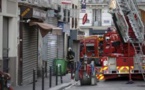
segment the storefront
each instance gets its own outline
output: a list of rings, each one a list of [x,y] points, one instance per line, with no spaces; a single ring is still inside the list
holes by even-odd
[[[41,40],[37,38],[41,35],[43,37],[44,37],[49,33],[53,34],[57,34],[58,33],[57,30],[60,29],[50,24],[44,23],[44,21],[46,18],[46,11],[45,11],[41,9],[35,8],[31,6],[22,6],[21,4],[20,9],[20,31],[19,29],[20,35],[20,41],[21,39],[20,45],[19,62],[19,83],[20,85],[24,85],[32,82],[33,77],[33,69],[37,70],[36,71],[36,76],[37,78],[38,70],[38,65],[41,61],[38,62],[38,54],[41,52],[38,52],[39,45],[38,40]],[[40,33],[40,35],[38,34]]]

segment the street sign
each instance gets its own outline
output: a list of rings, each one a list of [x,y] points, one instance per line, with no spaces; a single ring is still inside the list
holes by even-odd
[[[81,9],[86,9],[86,0],[81,0]]]
[[[82,24],[85,24],[87,20],[88,14],[87,16],[87,12],[83,17],[82,22]]]

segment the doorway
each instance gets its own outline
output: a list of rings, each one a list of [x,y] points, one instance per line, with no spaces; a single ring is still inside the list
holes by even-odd
[[[9,57],[9,18],[7,17],[3,17],[3,71],[8,73],[9,71],[8,65]]]

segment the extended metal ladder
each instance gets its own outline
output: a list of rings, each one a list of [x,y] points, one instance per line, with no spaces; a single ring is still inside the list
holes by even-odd
[[[135,39],[131,37],[130,36],[128,40],[131,40],[136,43],[137,42],[142,42],[144,39],[144,26],[139,15],[139,14],[138,10],[136,6],[138,6],[136,4],[136,0],[122,0],[121,5],[120,3],[120,8],[122,8],[122,12],[127,15],[128,18],[131,25],[133,31],[135,35],[136,39]]]
[[[123,0],[126,2],[125,6],[125,10],[126,9],[129,8],[128,9],[129,12],[127,16],[129,20],[129,22],[131,25],[133,31],[136,37],[137,38],[134,38],[130,37],[130,41],[133,47],[134,47],[135,53],[135,59],[137,62],[137,64],[139,68],[142,75],[144,82],[145,80],[145,76],[144,71],[141,64],[143,60],[143,54],[141,42],[142,43],[144,39],[144,33],[143,26],[142,22],[138,13],[137,6],[137,4],[135,0]],[[128,8],[126,8],[126,5],[127,7]]]
[[[135,58],[137,62],[137,64],[139,68],[141,73],[144,80],[145,82],[145,76],[144,72],[145,73],[141,65],[140,64],[142,63],[143,59],[142,43],[144,40],[144,26],[139,15],[137,4],[136,0],[121,0],[121,2],[118,2],[118,0],[116,0],[117,7],[115,11],[114,9],[114,12],[118,20],[118,26],[121,27],[121,25],[123,25],[126,27],[124,28],[119,28],[122,36],[121,37],[125,38],[124,41],[124,42],[128,42],[129,41],[132,45],[135,51]],[[132,30],[132,32],[135,36],[134,37],[130,36],[129,31],[129,26],[131,26]],[[126,18],[127,17],[129,21],[128,20],[129,24],[128,25]],[[119,20],[120,19],[122,20]]]
[[[135,59],[137,63],[136,64],[138,65],[138,69],[139,68],[142,75],[144,82],[145,80],[145,73],[143,69],[141,63],[142,65],[143,58],[143,54],[142,47],[141,43],[132,43],[131,41],[133,48],[134,46],[135,54]]]

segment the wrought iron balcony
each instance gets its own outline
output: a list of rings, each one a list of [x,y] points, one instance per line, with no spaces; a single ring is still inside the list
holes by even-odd
[[[110,1],[111,0],[86,0],[86,4],[89,5],[108,5]],[[137,0],[137,4],[140,6],[144,6],[145,4],[145,0]],[[121,0],[119,0],[119,1],[120,1]]]
[[[109,0],[86,0],[86,4],[90,4],[89,5],[91,4],[96,5],[101,5],[108,4]]]

